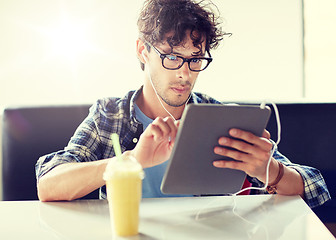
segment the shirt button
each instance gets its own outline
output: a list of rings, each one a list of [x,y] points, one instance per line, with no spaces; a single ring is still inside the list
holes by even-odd
[[[137,138],[133,138],[133,143],[137,143],[138,141],[138,139]]]

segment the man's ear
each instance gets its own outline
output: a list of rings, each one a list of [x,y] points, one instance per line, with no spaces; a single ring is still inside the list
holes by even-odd
[[[137,39],[136,44],[136,52],[137,56],[141,63],[142,62],[144,64],[146,63],[148,58],[145,44],[144,43],[141,39]]]

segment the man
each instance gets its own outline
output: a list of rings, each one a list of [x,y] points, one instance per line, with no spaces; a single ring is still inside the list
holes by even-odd
[[[216,18],[208,8],[191,0],[147,0],[138,19],[139,37],[136,43],[136,52],[144,73],[144,82],[142,87],[136,91],[131,91],[123,98],[108,98],[100,100],[91,108],[88,116],[79,127],[64,150],[41,157],[38,161],[36,167],[38,194],[41,201],[70,200],[82,197],[100,187],[100,197],[105,198],[105,193],[103,175],[107,162],[115,155],[112,146],[111,133],[117,133],[120,137],[123,154],[132,154],[144,168],[146,176],[143,182],[143,197],[165,197],[160,190],[161,181],[173,147],[179,123],[176,119],[179,120],[187,103],[221,103],[203,94],[191,92],[199,73],[207,68],[212,59],[209,51],[218,45],[224,34],[218,26]],[[233,138],[244,140],[245,142],[223,137],[218,140],[219,146],[213,149],[216,154],[233,158],[240,161],[214,161],[214,167],[239,169],[247,173],[250,181],[254,186],[263,185],[266,177],[266,168],[272,146],[269,134],[266,130],[261,138],[235,128],[229,132]],[[318,170],[309,167],[294,165],[277,151],[271,159],[269,174],[269,181],[279,194],[292,195],[300,194],[312,208],[322,204],[330,198],[326,185]]]

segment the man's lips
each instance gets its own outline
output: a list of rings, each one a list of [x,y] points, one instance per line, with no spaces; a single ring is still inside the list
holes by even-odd
[[[172,87],[171,89],[175,92],[179,94],[183,94],[189,91],[189,88],[187,87]]]

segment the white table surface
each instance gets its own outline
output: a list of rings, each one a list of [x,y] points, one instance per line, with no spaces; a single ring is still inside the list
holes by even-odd
[[[278,239],[301,239],[310,240],[335,239],[325,226],[299,196],[261,195],[249,196],[227,197],[172,198],[148,199],[143,199],[140,209],[140,234],[126,239],[175,239],[256,239],[260,240],[267,239],[273,240]],[[80,200],[69,202],[56,202],[44,203],[37,201],[16,201],[12,202],[6,201],[0,202],[0,240],[11,239],[41,239],[45,240],[54,239],[125,239],[113,237],[111,228],[107,201],[101,200]]]

